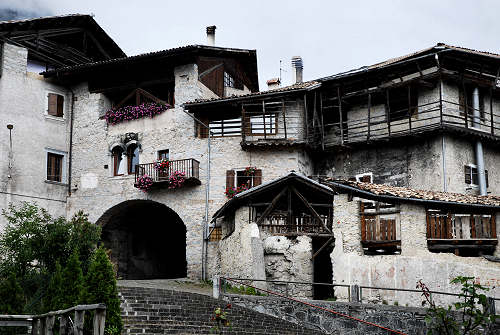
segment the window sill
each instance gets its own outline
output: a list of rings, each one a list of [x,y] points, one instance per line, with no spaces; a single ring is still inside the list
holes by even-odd
[[[68,185],[67,183],[54,181],[46,180],[45,179],[45,183],[50,184],[56,185],[63,186],[67,187]]]
[[[46,119],[60,122],[65,122],[65,120],[64,116],[62,117],[57,117],[46,114],[45,113],[45,117]]]

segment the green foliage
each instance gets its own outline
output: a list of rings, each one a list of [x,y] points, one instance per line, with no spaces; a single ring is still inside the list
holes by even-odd
[[[78,252],[74,251],[67,263],[67,264],[62,273],[63,285],[60,290],[61,296],[59,300],[63,303],[59,308],[65,309],[79,304],[82,295],[83,289],[83,275],[79,258]]]
[[[226,291],[233,294],[251,295],[260,296],[266,296],[266,294],[260,292],[254,288],[252,287],[246,287],[242,285],[238,287],[239,286],[233,286],[230,284],[226,282],[224,285]]]
[[[487,334],[492,334],[496,316],[490,312],[490,306],[487,297],[481,291],[486,292],[490,290],[474,282],[474,277],[466,277],[460,276],[453,279],[450,283],[461,285],[461,293],[458,295],[460,300],[452,305],[445,307],[437,306],[433,299],[429,290],[425,284],[419,281],[416,286],[422,290],[422,295],[425,299],[421,305],[429,305],[429,309],[425,319],[428,326],[428,334],[464,335]],[[453,307],[459,314],[453,313]]]
[[[228,318],[228,314],[227,310],[231,308],[231,304],[227,304],[223,309],[219,307],[214,310],[214,314],[211,319],[211,321],[215,323],[213,327],[210,330],[211,334],[212,333],[222,334],[223,328],[224,327],[228,327],[230,331],[232,328],[231,324]]]
[[[20,286],[14,273],[12,272],[5,277],[0,279],[0,314],[21,314],[23,310],[24,300],[22,288]]]
[[[43,300],[43,311],[46,312],[57,310],[64,304],[63,299],[62,289],[64,285],[62,268],[58,261],[56,262],[54,271],[51,276],[50,281]]]
[[[85,288],[82,294],[82,302],[87,304],[102,303],[106,304],[107,308],[106,313],[106,323],[105,330],[106,334],[117,335],[121,333],[122,327],[122,322],[120,312],[120,302],[118,295],[115,276],[111,262],[103,248],[99,248],[95,253],[89,266],[88,272],[85,278]]]

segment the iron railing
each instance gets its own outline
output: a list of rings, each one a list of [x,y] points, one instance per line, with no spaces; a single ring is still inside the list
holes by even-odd
[[[151,163],[141,164],[137,165],[135,171],[135,182],[137,182],[138,178],[144,175],[150,176],[153,180],[153,182],[164,182],[168,181],[170,176],[177,171],[184,173],[186,180],[194,180],[199,181],[199,167],[200,163],[196,160],[191,158],[190,159],[172,160],[170,161],[169,166],[166,170],[160,171],[154,168],[155,163]]]

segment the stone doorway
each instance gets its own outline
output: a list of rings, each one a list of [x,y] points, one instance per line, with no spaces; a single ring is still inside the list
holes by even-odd
[[[176,212],[163,204],[148,200],[131,200],[119,204],[109,209],[96,223],[102,225],[102,240],[105,247],[111,250],[111,258],[118,268],[118,279],[165,279],[186,277],[187,272],[186,251],[186,227]]]

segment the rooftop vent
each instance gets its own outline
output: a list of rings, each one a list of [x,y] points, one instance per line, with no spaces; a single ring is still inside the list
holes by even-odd
[[[215,26],[210,26],[206,27],[207,41],[207,45],[211,46],[215,46],[215,34],[216,26],[214,25]]]
[[[302,83],[303,81],[303,62],[301,57],[299,56],[293,56],[291,60],[292,66],[294,68],[295,78],[295,83]]]

